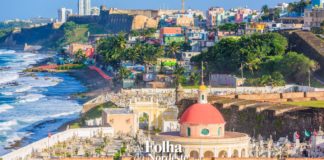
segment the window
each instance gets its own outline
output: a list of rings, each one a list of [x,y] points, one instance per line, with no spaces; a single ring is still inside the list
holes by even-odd
[[[202,100],[204,100],[204,95],[202,95]]]
[[[222,135],[221,134],[221,127],[219,127],[218,130],[218,136]]]
[[[187,131],[187,136],[190,137],[191,135],[191,130],[188,126]]]
[[[209,130],[207,129],[202,129],[201,132],[202,135],[209,135]]]

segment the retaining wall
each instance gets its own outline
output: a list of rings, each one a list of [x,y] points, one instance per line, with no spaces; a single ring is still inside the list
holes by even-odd
[[[76,136],[82,138],[89,138],[94,136],[101,132],[102,134],[107,135],[112,135],[113,137],[113,128],[109,127],[100,127],[98,128],[83,128],[66,130],[66,131],[55,134],[50,137],[44,138],[31,144],[14,151],[5,155],[1,157],[2,159],[3,160],[13,160],[28,159],[28,158],[34,151],[40,152],[49,147],[53,146],[59,142],[62,142],[72,138],[72,137]]]

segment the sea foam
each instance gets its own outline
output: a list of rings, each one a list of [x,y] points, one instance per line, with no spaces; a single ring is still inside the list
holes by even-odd
[[[30,94],[23,96],[19,97],[20,100],[18,101],[19,103],[34,102],[39,100],[40,99],[45,97],[44,95],[40,94]]]
[[[2,104],[4,105],[0,105],[0,113],[7,112],[5,111],[15,108],[13,106],[6,104]]]

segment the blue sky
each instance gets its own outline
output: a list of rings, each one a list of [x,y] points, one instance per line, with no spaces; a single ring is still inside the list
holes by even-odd
[[[62,7],[72,8],[75,13],[77,10],[77,0],[1,0],[0,5],[0,21],[9,19],[18,18],[27,18],[40,16],[45,17],[50,17],[57,18],[57,9]],[[121,8],[144,9],[147,8],[151,9],[164,8],[175,9],[181,7],[181,0],[92,0],[92,6],[99,6],[104,3],[108,8],[112,7]],[[186,0],[186,8],[192,8],[205,10],[211,6],[221,6],[227,8],[237,7],[241,6],[242,7],[247,6],[254,9],[259,9],[264,4],[268,4],[269,6],[273,6],[280,2],[291,2],[297,0]]]

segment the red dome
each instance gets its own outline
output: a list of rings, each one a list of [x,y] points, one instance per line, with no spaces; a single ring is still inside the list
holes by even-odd
[[[210,104],[201,104],[197,103],[189,107],[182,115],[180,119],[180,124],[186,123],[193,124],[224,124],[225,122],[223,117],[219,110]]]

